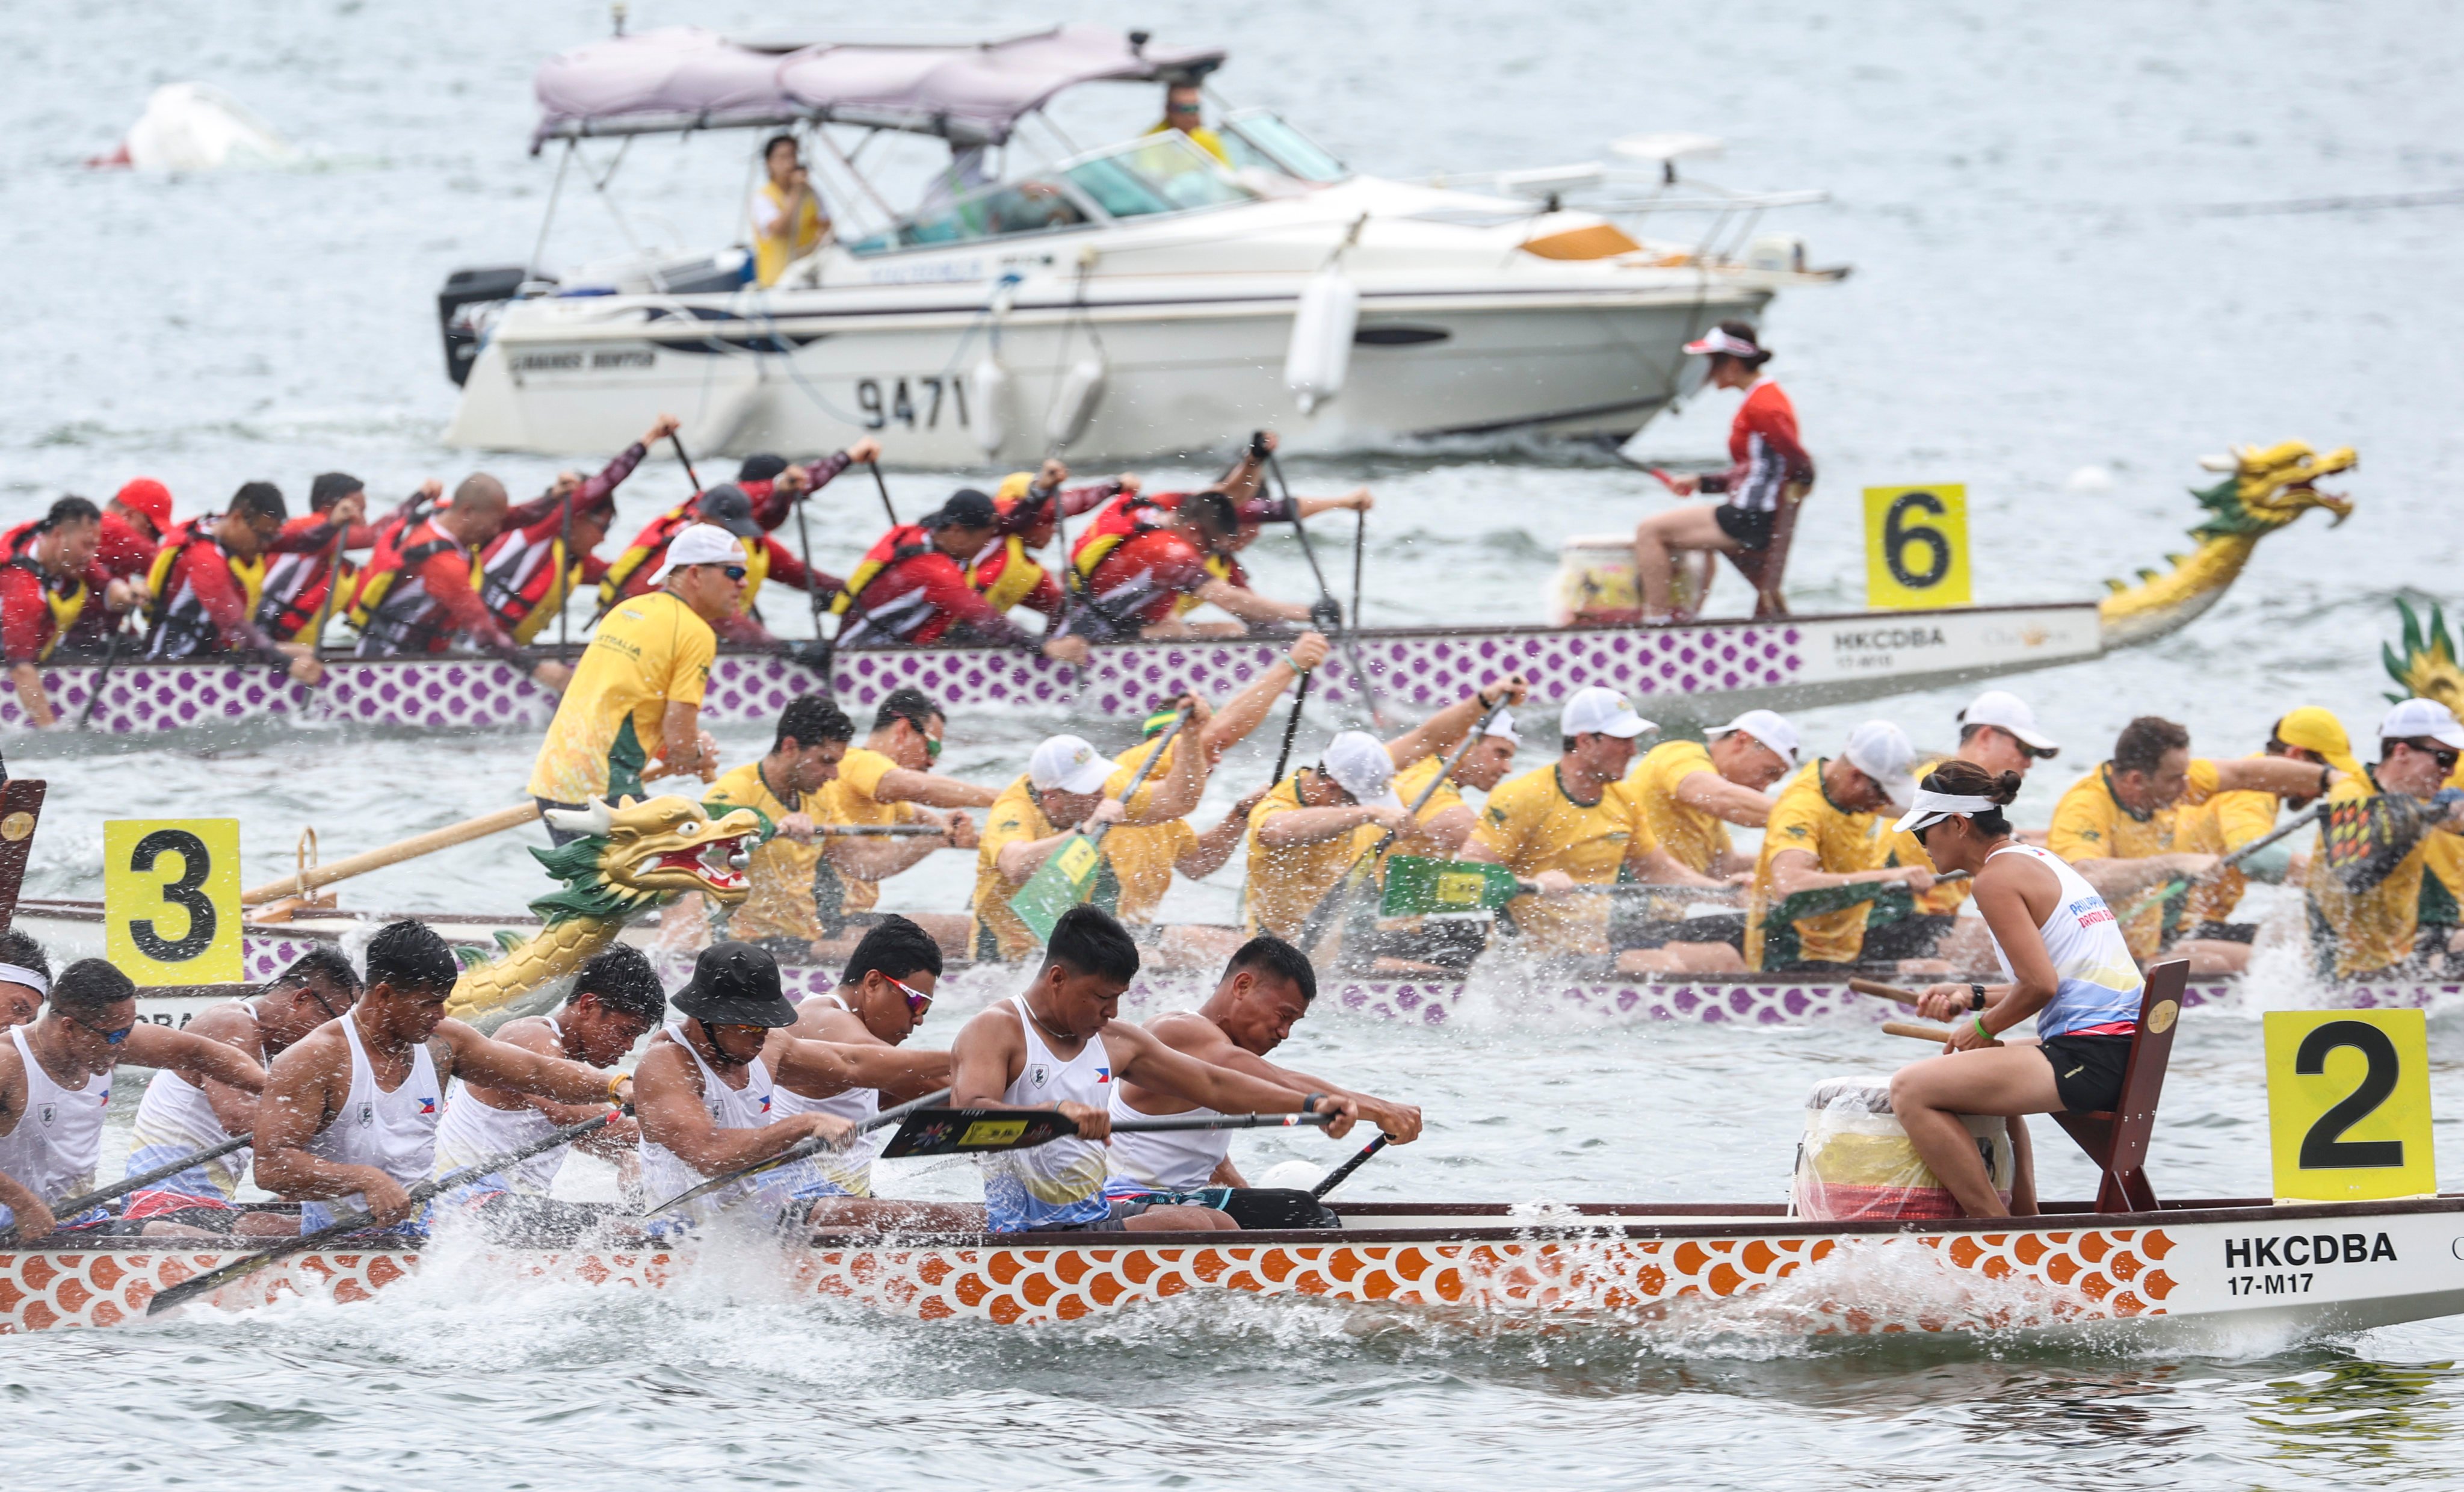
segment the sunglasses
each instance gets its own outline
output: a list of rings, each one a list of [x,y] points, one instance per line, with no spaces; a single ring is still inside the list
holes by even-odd
[[[769,1028],[761,1025],[745,1023],[708,1024],[707,1029],[715,1041],[722,1035],[743,1033],[751,1033],[765,1038]]]
[[[1201,106],[1197,104],[1172,104],[1167,106],[1167,113],[1174,115],[1189,115],[1194,116],[1201,113]]]
[[[134,1022],[114,1030],[106,1030],[70,1015],[71,1022],[101,1038],[107,1046],[117,1047],[126,1039],[134,1029]]]
[[[903,981],[884,973],[884,977],[903,993],[913,1017],[919,1020],[928,1013],[935,996],[917,991]]]
[[[747,567],[739,565],[727,565],[720,568],[723,574],[731,581],[743,582],[750,572]]]

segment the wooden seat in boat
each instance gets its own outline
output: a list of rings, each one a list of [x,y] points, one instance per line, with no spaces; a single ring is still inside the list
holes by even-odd
[[[2112,1111],[2053,1116],[2103,1173],[2096,1203],[2098,1212],[2154,1212],[2160,1204],[2143,1169],[2189,969],[2189,961],[2177,959],[2152,966],[2146,973],[2142,1006],[2124,1073],[2118,1107]]]

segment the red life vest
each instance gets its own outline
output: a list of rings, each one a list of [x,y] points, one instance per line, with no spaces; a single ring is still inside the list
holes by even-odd
[[[387,655],[443,651],[451,642],[451,627],[445,624],[446,614],[418,573],[419,568],[441,553],[463,550],[459,542],[436,527],[432,518],[393,526],[380,534],[367,566],[359,578],[348,615],[362,636],[361,653]],[[471,575],[475,588],[480,575],[474,565]]]
[[[244,563],[224,550],[209,529],[222,515],[204,515],[167,532],[149,571],[148,584],[153,621],[146,656],[155,658],[177,658],[221,648],[219,629],[191,584],[181,578],[183,555],[202,543],[229,571],[243,601],[243,614],[253,618],[261,598],[266,568],[264,556]]]

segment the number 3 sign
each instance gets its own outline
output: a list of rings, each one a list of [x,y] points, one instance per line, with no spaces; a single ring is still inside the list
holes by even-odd
[[[2270,1011],[2263,1021],[2276,1198],[2290,1201],[2359,1201],[2435,1194],[2437,1183],[2433,1154],[2425,1013],[2420,1010]]]
[[[240,899],[238,824],[235,819],[106,821],[104,856],[106,957],[143,987],[239,982],[244,976]]]
[[[1920,487],[1873,487],[1864,489],[1869,606],[1876,609],[1924,609],[1969,605],[1971,594],[1964,484],[1943,484]]]

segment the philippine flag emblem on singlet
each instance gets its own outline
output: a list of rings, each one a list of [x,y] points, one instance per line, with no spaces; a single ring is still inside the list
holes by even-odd
[[[420,1114],[424,1116],[431,1116],[437,1114],[437,1100],[432,1097],[423,1097],[420,1101]]]

